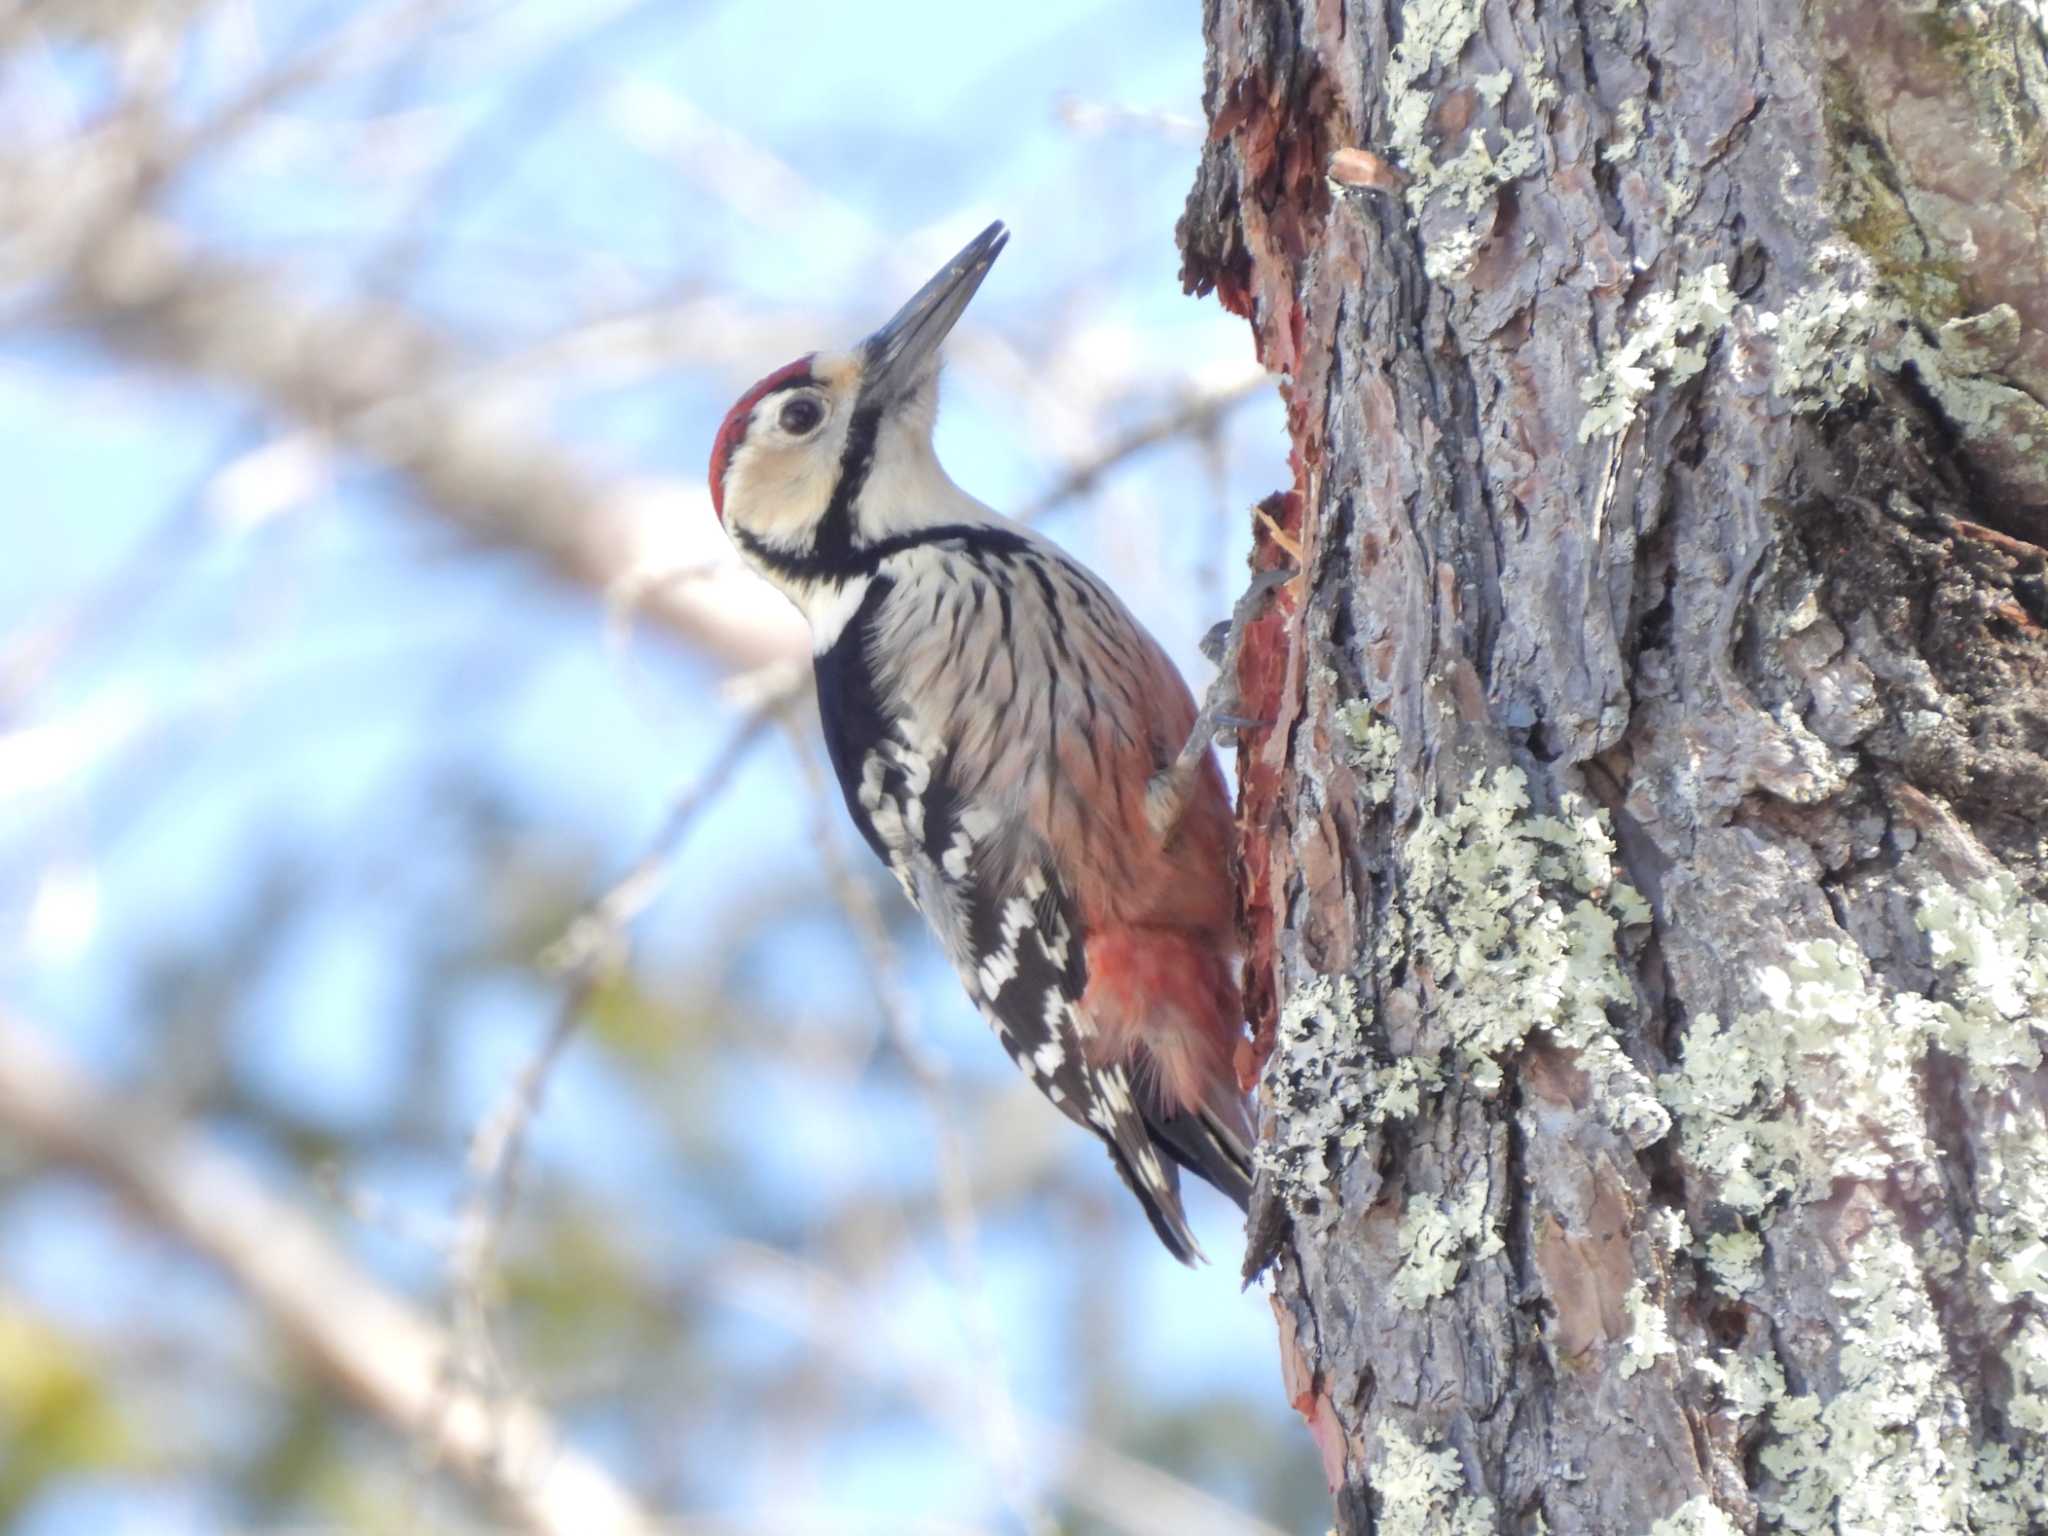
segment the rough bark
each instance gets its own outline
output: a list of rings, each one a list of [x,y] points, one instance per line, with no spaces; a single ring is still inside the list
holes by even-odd
[[[2038,8],[1861,3],[1782,6],[1461,0],[1210,0],[1207,147],[1181,232],[1187,282],[1249,319],[1260,356],[1287,379],[1295,482],[1261,508],[1258,565],[1301,569],[1250,628],[1239,679],[1254,729],[1240,752],[1248,994],[1270,1039],[1250,1269],[1271,1269],[1289,1390],[1323,1448],[1343,1530],[2013,1532],[2048,1529],[2048,906],[2048,129],[2048,62]]]

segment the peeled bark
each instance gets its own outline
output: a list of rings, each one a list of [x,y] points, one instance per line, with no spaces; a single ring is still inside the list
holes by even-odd
[[[1837,0],[1809,7],[1414,0],[1402,5],[1210,0],[1207,147],[1181,232],[1187,282],[1249,319],[1261,358],[1286,377],[1295,483],[1261,508],[1258,565],[1299,569],[1246,632],[1240,765],[1248,993],[1270,1055],[1249,1270],[1271,1269],[1289,1391],[1320,1443],[1345,1532],[2022,1532],[2048,1525],[2048,747],[2048,51],[2028,9]]]

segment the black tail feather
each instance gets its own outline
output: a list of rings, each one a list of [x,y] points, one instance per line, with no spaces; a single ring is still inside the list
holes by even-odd
[[[1144,1118],[1156,1144],[1181,1166],[1212,1185],[1244,1211],[1248,1211],[1253,1176],[1250,1155],[1238,1133],[1207,1108],[1195,1112],[1164,1115],[1148,1112]]]
[[[1172,1163],[1161,1164],[1165,1185],[1156,1188],[1138,1174],[1116,1143],[1108,1142],[1111,1161],[1126,1184],[1137,1198],[1160,1241],[1179,1262],[1192,1267],[1208,1259],[1193,1236],[1179,1198],[1178,1174]]]

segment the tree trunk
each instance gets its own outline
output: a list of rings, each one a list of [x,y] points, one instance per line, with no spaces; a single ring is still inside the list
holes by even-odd
[[[2048,1531],[2048,905],[2048,129],[2048,68],[2038,7],[1836,0],[1802,8],[1627,0],[1556,7],[1519,0],[1209,0],[1208,145],[1181,232],[1187,282],[1250,320],[1261,357],[1287,379],[1295,484],[1261,508],[1258,564],[1299,570],[1249,628],[1239,675],[1252,730],[1240,756],[1249,992],[1269,1056],[1250,1269],[1271,1268],[1289,1389],[1322,1446],[1345,1532]]]

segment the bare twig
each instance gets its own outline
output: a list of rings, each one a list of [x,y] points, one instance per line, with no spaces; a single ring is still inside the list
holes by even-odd
[[[567,1445],[549,1416],[528,1401],[491,1403],[467,1383],[446,1380],[452,1342],[415,1307],[365,1275],[304,1212],[264,1188],[248,1170],[184,1128],[156,1124],[137,1106],[99,1090],[38,1031],[0,1012],[0,1122],[36,1154],[80,1168],[114,1188],[148,1221],[218,1266],[299,1349],[325,1381],[398,1434],[430,1444],[438,1461],[518,1528],[548,1536],[651,1536],[660,1528],[652,1515],[595,1463]]]
[[[753,578],[666,583],[648,579],[687,562],[693,551],[676,547],[678,530],[701,530],[707,549],[718,538],[700,489],[667,482],[607,483],[569,452],[508,418],[489,390],[464,387],[466,360],[450,339],[396,305],[311,301],[262,268],[200,254],[173,227],[145,213],[135,212],[102,225],[80,220],[36,247],[48,275],[65,277],[49,317],[77,325],[126,357],[214,379],[244,391],[267,407],[393,471],[409,487],[416,507],[446,518],[477,539],[521,549],[585,590],[643,590],[644,611],[673,632],[732,663],[749,666],[802,654],[801,626]]]
[[[901,1056],[934,1128],[941,1220],[947,1236],[953,1283],[977,1365],[970,1376],[983,1449],[996,1471],[1008,1504],[1029,1530],[1049,1536],[1056,1530],[1037,1498],[1028,1473],[1002,1358],[1000,1338],[980,1267],[978,1228],[964,1143],[959,1131],[944,1064],[923,1043],[903,978],[901,959],[870,887],[856,876],[843,857],[832,819],[838,811],[813,749],[797,744],[813,803],[813,840],[824,861],[828,882],[863,949],[888,1037]]]
[[[475,1382],[496,1400],[513,1389],[490,1324],[491,1291],[503,1229],[516,1201],[527,1130],[539,1109],[549,1076],[574,1035],[594,991],[624,959],[629,927],[661,891],[678,848],[696,820],[722,793],[772,720],[788,707],[789,698],[767,700],[751,712],[692,786],[675,802],[653,842],[633,867],[576,918],[543,958],[548,967],[565,976],[564,992],[547,1034],[472,1134],[467,1156],[468,1188],[457,1218],[448,1264],[451,1323],[460,1351],[450,1378]]]
[[[1068,501],[1093,489],[1104,475],[1151,448],[1185,435],[1199,438],[1214,431],[1217,423],[1234,409],[1271,388],[1272,378],[1260,369],[1234,379],[1223,386],[1191,394],[1170,409],[1140,423],[1106,443],[1098,452],[1069,468],[1059,480],[1016,514],[1021,521],[1034,521]]]
[[[1055,117],[1062,125],[1076,134],[1093,137],[1113,133],[1131,134],[1198,144],[1206,136],[1207,126],[1201,118],[1159,109],[1135,107],[1119,103],[1098,101],[1068,95],[1055,104]]]
[[[385,0],[344,18],[243,85],[241,89],[186,131],[169,140],[161,157],[166,171],[190,164],[240,137],[265,116],[293,98],[346,73],[374,67],[421,46],[433,29],[458,11],[467,0]]]
[[[758,1245],[737,1244],[709,1274],[706,1281],[728,1304],[765,1318],[801,1336],[843,1364],[879,1382],[907,1390],[933,1424],[956,1431],[975,1419],[977,1389],[968,1364],[935,1354],[866,1309],[859,1296],[822,1269],[783,1252]],[[1018,1427],[1032,1467],[1078,1509],[1128,1536],[1283,1536],[1276,1527],[1160,1469],[1135,1460],[1085,1436],[1020,1416]]]

